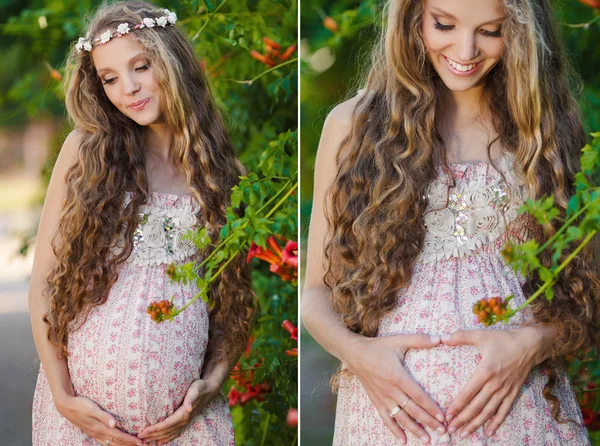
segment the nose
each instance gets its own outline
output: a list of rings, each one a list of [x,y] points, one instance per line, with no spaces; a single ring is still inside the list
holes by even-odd
[[[477,38],[472,32],[466,32],[461,35],[459,42],[456,45],[456,55],[460,58],[460,62],[468,62],[476,58],[479,54],[479,50],[477,46]]]
[[[124,90],[125,94],[129,95],[133,95],[139,91],[140,87],[140,86],[131,75],[124,75],[123,79],[124,85]]]

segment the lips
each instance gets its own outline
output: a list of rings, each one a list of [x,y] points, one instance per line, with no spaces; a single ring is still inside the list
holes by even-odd
[[[466,71],[462,71],[454,67],[446,56],[443,56],[446,65],[450,72],[451,72],[455,75],[461,77],[466,77],[471,75],[478,71],[479,67],[482,65],[482,61],[475,63],[471,70]],[[452,63],[457,63],[454,61],[452,61]]]
[[[136,110],[140,110],[144,108],[146,104],[150,101],[151,98],[147,98],[133,103],[128,106],[130,108]]]

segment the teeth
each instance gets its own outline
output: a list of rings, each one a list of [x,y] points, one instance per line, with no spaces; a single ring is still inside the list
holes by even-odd
[[[450,65],[459,71],[466,72],[466,71],[470,71],[475,65],[476,64],[471,64],[466,66],[462,65],[459,64],[450,59],[447,58],[448,61]]]

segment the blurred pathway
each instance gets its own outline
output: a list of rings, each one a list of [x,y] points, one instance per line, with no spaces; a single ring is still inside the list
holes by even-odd
[[[21,242],[13,235],[15,230],[23,231],[37,224],[37,212],[27,211],[0,212],[0,396],[0,437],[2,446],[24,446],[31,445],[31,406],[38,368],[37,354],[32,337],[27,301],[29,284],[29,277],[32,265],[33,251],[25,258],[17,255]]]

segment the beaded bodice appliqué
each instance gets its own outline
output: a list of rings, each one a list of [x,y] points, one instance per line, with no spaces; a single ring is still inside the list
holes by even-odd
[[[185,237],[189,231],[197,228],[198,224],[196,215],[199,210],[199,203],[190,195],[179,196],[155,192],[151,194],[148,203],[140,207],[139,212],[140,221],[134,232],[133,241],[133,251],[126,261],[139,265],[153,265],[166,264],[174,262],[182,262],[197,254],[197,248],[191,239]],[[118,251],[124,247],[124,235],[122,235],[113,253]],[[126,192],[124,206],[128,205],[132,198],[132,192]]]
[[[518,210],[527,197],[527,186],[513,169],[514,156],[507,152],[496,162],[497,170],[490,164],[483,162],[476,164],[453,164],[449,166],[455,178],[455,186],[451,187],[451,177],[439,166],[435,180],[429,185],[426,196],[428,203],[424,217],[424,224],[427,228],[424,245],[420,258],[425,264],[453,257],[462,257],[498,239],[512,222],[519,217]],[[515,236],[521,241],[527,237],[527,229],[523,223]]]

